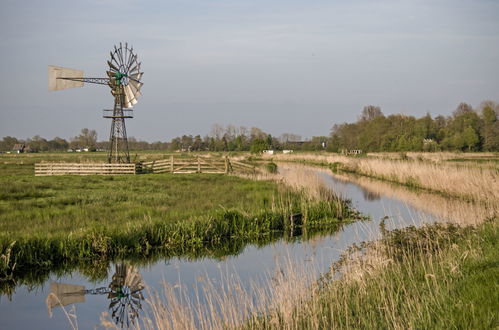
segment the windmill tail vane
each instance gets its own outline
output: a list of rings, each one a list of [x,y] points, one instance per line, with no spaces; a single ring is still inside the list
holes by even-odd
[[[114,105],[113,109],[105,109],[103,117],[111,119],[111,126],[109,144],[108,163],[130,163],[128,144],[125,122],[126,118],[133,118],[132,108],[137,102],[137,98],[141,95],[142,79],[141,65],[136,54],[133,51],[133,47],[129,47],[127,42],[124,46],[121,42],[118,46],[114,46],[110,53],[111,59],[107,61],[109,69],[106,71],[107,77],[85,77],[83,70],[78,70],[56,66],[48,66],[48,75],[49,81],[48,86],[50,91],[57,91],[72,88],[83,87],[85,83],[108,85],[111,89],[111,93],[114,99]]]

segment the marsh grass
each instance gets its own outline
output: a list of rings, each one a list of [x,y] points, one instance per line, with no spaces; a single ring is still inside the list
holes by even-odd
[[[497,220],[483,224],[477,228],[435,224],[418,228],[411,227],[384,233],[383,240],[364,246],[362,255],[347,256],[337,265],[341,272],[342,279],[334,282],[329,279],[323,280],[316,295],[293,310],[293,316],[282,323],[279,310],[272,312],[267,318],[250,323],[252,327],[263,328],[274,328],[273,321],[277,323],[275,328],[392,328],[396,329],[419,328],[496,328],[499,322],[497,311],[499,304],[497,290],[499,270],[497,266],[499,256],[497,251],[498,233]]]
[[[218,280],[203,279],[194,298],[188,296],[189,288],[165,283],[163,293],[153,292],[147,302],[152,312],[136,327],[147,329],[315,329],[358,328],[368,329],[449,328],[474,328],[493,329],[499,325],[499,297],[497,289],[499,284],[498,223],[496,219],[474,227],[461,227],[453,225],[433,224],[418,228],[412,227],[390,231],[383,230],[382,240],[351,247],[332,268],[330,272],[317,281],[309,266],[297,265],[290,262],[280,264],[264,283],[254,283],[248,287],[243,286],[239,278],[223,271]],[[222,283],[224,288],[219,288],[214,282]]]
[[[355,184],[359,186],[368,194],[373,198],[380,196],[390,197],[404,202],[419,210],[435,215],[439,221],[448,222],[464,226],[472,225],[475,226],[493,218],[499,214],[499,206],[497,203],[487,202],[477,203],[454,198],[450,198],[437,194],[431,193],[425,190],[409,189],[405,186],[350,173],[340,172],[334,174],[334,178],[341,181]],[[315,170],[331,175],[327,169],[323,168],[318,168]]]
[[[427,161],[421,156],[404,160],[399,158],[395,159],[382,157],[349,157],[333,154],[289,154],[285,155],[274,155],[274,161],[300,161],[313,164],[332,166],[334,171],[346,171],[374,178],[397,183],[418,189],[424,189],[434,193],[479,202],[497,205],[499,201],[499,170],[495,168],[485,168],[473,166],[457,165],[447,162]],[[436,158],[438,153],[429,155]]]

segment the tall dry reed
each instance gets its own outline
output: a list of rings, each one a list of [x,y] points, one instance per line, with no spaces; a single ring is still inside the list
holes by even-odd
[[[499,173],[497,169],[460,166],[444,163],[435,163],[416,160],[397,160],[368,157],[364,158],[348,157],[332,154],[289,154],[285,155],[277,155],[273,160],[290,161],[301,161],[328,164],[341,163],[342,169],[364,175],[409,185],[415,187],[426,189],[443,194],[497,205],[499,201]]]

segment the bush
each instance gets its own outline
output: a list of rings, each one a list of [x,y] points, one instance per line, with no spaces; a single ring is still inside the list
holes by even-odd
[[[269,173],[277,173],[278,167],[276,166],[278,165],[273,162],[270,162],[266,164],[266,168]]]

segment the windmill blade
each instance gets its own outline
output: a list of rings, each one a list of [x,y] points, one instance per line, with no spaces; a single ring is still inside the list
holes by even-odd
[[[136,100],[134,95],[129,86],[124,86],[125,101],[127,104],[127,108],[132,107],[137,103],[137,100]]]
[[[124,66],[125,64],[124,55],[123,46],[122,48],[122,44],[120,41],[120,47],[118,48],[120,60],[120,66]]]
[[[123,64],[122,61],[121,52],[121,48],[117,48],[115,44],[114,49],[115,47],[115,53],[117,58],[117,62],[118,66],[121,66]]]
[[[84,84],[83,81],[75,81],[63,79],[60,78],[74,78],[81,79],[84,77],[84,73],[82,70],[78,70],[67,68],[48,65],[48,87],[50,91],[54,91],[67,89],[72,88],[83,87]]]
[[[131,74],[130,73],[129,78],[132,79],[137,82],[140,82],[140,80],[143,74],[143,72],[136,72],[138,73]]]
[[[129,84],[133,85],[139,92],[141,88],[143,84],[143,83],[135,81],[136,80],[130,79],[129,80]]]
[[[128,45],[126,41],[124,51],[124,65],[126,62],[126,64],[128,63],[127,56],[129,56],[128,51]]]
[[[127,85],[130,87],[136,99],[140,96],[142,95],[140,91],[141,90],[136,89],[134,85],[132,84]]]
[[[113,61],[119,65],[117,60],[116,57],[115,57],[113,52],[111,51],[110,50],[111,61]]]
[[[137,58],[137,55],[132,55],[129,60],[126,67],[129,71],[129,72],[133,72],[130,69],[132,65],[136,62]]]
[[[140,71],[141,62],[139,62],[136,66],[129,71],[130,72]]]
[[[132,106],[130,99],[131,96],[128,93],[124,88],[123,102],[123,107],[126,108],[131,108]]]
[[[108,60],[107,62],[111,70],[116,70],[114,71],[119,72],[118,66],[117,68],[113,63]]]

